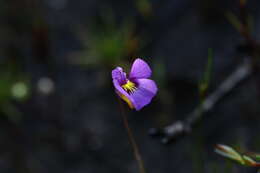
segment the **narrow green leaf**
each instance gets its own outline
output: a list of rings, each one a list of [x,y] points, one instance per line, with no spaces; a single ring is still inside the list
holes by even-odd
[[[244,155],[242,156],[245,163],[245,165],[250,166],[254,166],[256,163],[253,159],[248,156]]]
[[[232,13],[230,12],[229,11],[226,15],[226,16],[228,20],[234,27],[239,33],[242,27],[242,25],[238,18]]]
[[[256,160],[260,160],[260,155],[258,154],[255,155]]]
[[[241,155],[232,148],[228,146],[224,145],[217,145],[215,151],[217,153],[223,156],[232,160],[236,161],[241,164],[244,165],[245,163]]]
[[[208,90],[212,74],[212,70],[213,58],[213,51],[210,47],[208,50],[208,57],[206,66],[204,74],[202,79],[200,83],[199,84],[199,90],[200,94],[204,95],[204,93]]]

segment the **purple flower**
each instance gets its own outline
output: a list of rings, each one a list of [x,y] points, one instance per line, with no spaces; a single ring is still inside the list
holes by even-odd
[[[134,108],[138,111],[151,102],[152,98],[156,95],[157,91],[157,87],[154,81],[149,79],[148,79],[151,75],[152,72],[149,66],[146,62],[139,58],[134,61],[130,73],[128,77],[121,67],[119,67],[115,68],[112,72],[113,83],[116,90],[116,92],[122,99],[128,103],[129,107],[133,109]]]

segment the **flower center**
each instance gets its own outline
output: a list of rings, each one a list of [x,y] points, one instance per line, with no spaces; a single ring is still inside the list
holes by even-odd
[[[122,86],[123,89],[129,93],[132,93],[137,89],[135,83],[134,83],[129,80],[127,80],[127,83],[123,85]]]

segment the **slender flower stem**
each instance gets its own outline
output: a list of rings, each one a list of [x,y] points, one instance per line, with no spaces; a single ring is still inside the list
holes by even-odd
[[[121,98],[118,98],[119,100],[120,109],[123,120],[123,122],[128,134],[129,141],[133,149],[134,155],[136,160],[138,164],[140,173],[146,173],[143,161],[136,142],[134,138],[133,134],[129,126],[126,114],[121,100],[119,99]]]

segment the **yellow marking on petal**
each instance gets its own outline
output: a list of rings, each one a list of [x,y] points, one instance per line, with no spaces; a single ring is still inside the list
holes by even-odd
[[[120,97],[128,104],[131,109],[135,108],[134,107],[132,103],[125,95],[121,94],[120,93]]]
[[[128,80],[126,84],[122,85],[122,88],[129,93],[133,93],[137,88],[136,89],[135,83],[132,82]]]

